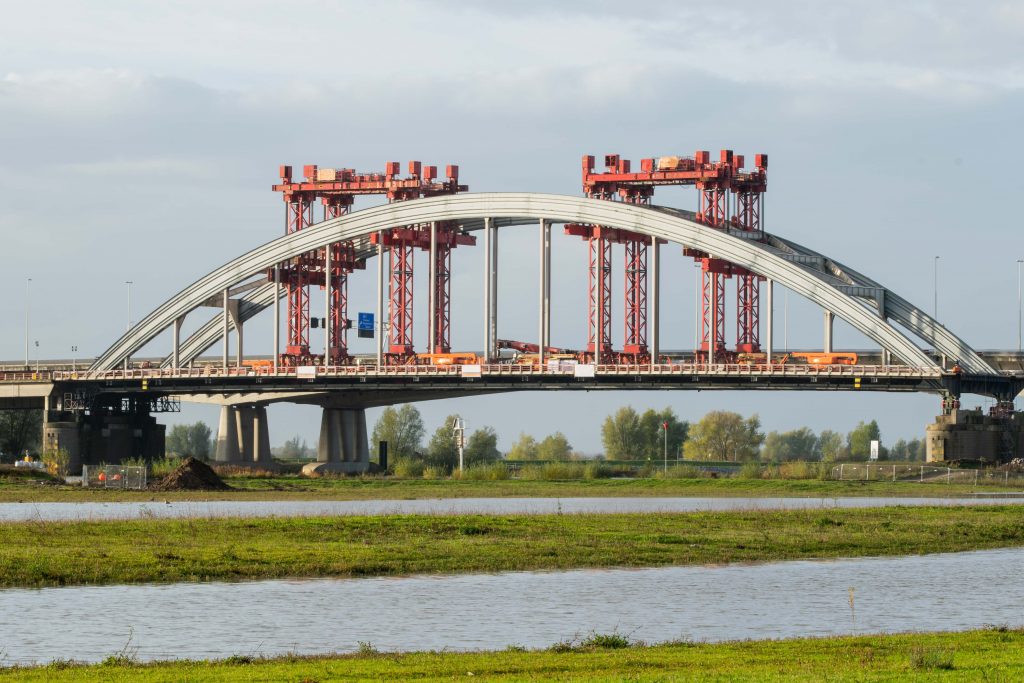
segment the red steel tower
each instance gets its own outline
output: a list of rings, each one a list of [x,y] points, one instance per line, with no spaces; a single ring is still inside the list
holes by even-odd
[[[761,222],[764,194],[767,188],[766,174],[767,162],[767,155],[758,153],[755,157],[755,171],[743,172],[744,158],[740,155],[734,156],[734,165],[736,172],[732,182],[732,190],[736,197],[734,204],[735,213],[730,220],[735,228],[748,232],[759,233],[759,237],[763,239],[763,226]],[[756,353],[760,351],[759,334],[760,292],[760,282],[763,278],[735,265],[733,269],[737,276],[737,336],[736,349],[737,353]]]
[[[722,149],[718,162],[712,162],[708,151],[698,151],[692,158],[673,156],[642,159],[640,172],[632,172],[630,162],[615,155],[605,155],[606,172],[594,173],[594,157],[584,155],[582,165],[584,193],[590,197],[619,200],[649,205],[655,187],[661,185],[694,185],[699,190],[696,220],[722,230],[729,225],[752,232],[763,230],[760,219],[766,182],[767,155],[756,155],[756,171],[743,173],[743,157]],[[632,363],[646,355],[646,271],[648,238],[641,235],[591,226],[567,225],[565,233],[581,236],[590,242],[590,334],[588,351],[592,353],[600,331],[601,353],[613,354],[610,343],[610,247],[613,242],[624,243],[626,251],[626,341],[622,354]],[[702,269],[702,308],[701,341],[697,356],[707,358],[711,349],[721,357],[728,355],[725,343],[725,280],[735,274],[738,278],[737,352],[754,352],[758,350],[759,293],[758,276],[727,262],[697,250],[687,249],[683,252],[697,259]],[[731,192],[736,194],[736,214],[730,218],[728,201]]]
[[[639,363],[649,360],[647,344],[647,248],[650,237],[625,230],[589,225],[569,224],[564,227],[565,234],[578,236],[588,241],[589,277],[587,354],[591,356],[599,355],[602,361],[611,360]],[[583,192],[589,197],[648,205],[654,187],[621,185],[605,177],[630,173],[630,162],[615,155],[605,156],[606,174],[594,174],[594,157],[587,155],[582,159]],[[621,354],[614,351],[611,338],[612,270],[612,244],[623,244],[625,252],[625,307],[624,344]]]
[[[356,195],[384,194],[392,201],[463,191],[469,188],[458,184],[458,166],[448,166],[448,182],[433,182],[437,175],[436,166],[423,167],[419,161],[409,163],[410,178],[400,178],[399,162],[388,162],[385,173],[357,173],[352,169],[319,168],[315,165],[304,166],[304,181],[293,181],[291,166],[280,167],[281,183],[273,186],[274,191],[282,192],[286,205],[286,233],[292,233],[314,223],[313,208],[316,198],[321,198],[325,220],[339,217],[350,212]],[[281,277],[288,291],[288,336],[282,360],[287,366],[319,361],[319,357],[309,351],[310,316],[308,287],[314,285],[327,286],[327,251],[322,249],[298,257],[280,266]],[[408,357],[412,352],[412,248],[423,243],[422,233],[426,232],[426,248],[429,248],[429,228],[414,226],[410,228],[397,228],[383,232],[385,246],[389,246],[390,275],[389,284],[390,299],[391,352],[398,346],[407,350],[396,352]],[[330,348],[326,349],[325,363],[336,364],[348,361],[347,334],[348,275],[365,265],[355,254],[355,245],[350,241],[330,244],[330,317],[325,323],[329,327]],[[437,244],[474,243],[473,239],[456,232],[453,226],[444,225],[437,232],[446,234]],[[442,257],[440,247],[438,260],[444,262],[444,312],[439,308],[438,317],[448,321],[448,252]],[[447,344],[448,328],[445,324],[443,338]],[[377,243],[375,234],[370,242]]]

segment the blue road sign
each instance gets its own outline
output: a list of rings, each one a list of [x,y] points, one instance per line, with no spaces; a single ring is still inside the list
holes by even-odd
[[[357,322],[358,336],[361,338],[372,338],[374,334],[374,313],[369,313],[359,312]]]

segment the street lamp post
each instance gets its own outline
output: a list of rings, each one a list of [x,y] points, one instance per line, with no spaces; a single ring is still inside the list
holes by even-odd
[[[77,353],[78,349],[77,345],[71,346],[72,358],[72,372],[77,372]]]
[[[933,262],[933,296],[934,300],[933,307],[933,317],[937,322],[938,316],[937,312],[938,308],[938,291],[937,286],[938,282],[937,273],[938,262],[941,256],[935,255]]]

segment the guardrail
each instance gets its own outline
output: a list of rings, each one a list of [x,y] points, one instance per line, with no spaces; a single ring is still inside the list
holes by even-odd
[[[812,366],[808,365],[686,364],[628,364],[589,365],[554,362],[548,366],[516,364],[456,365],[398,365],[378,367],[367,365],[279,367],[276,371],[271,367],[219,367],[210,365],[180,368],[147,368],[121,369],[97,372],[60,370],[33,372],[0,372],[0,382],[25,383],[29,382],[227,378],[260,377],[305,379],[355,377],[461,377],[467,378],[517,376],[561,377],[572,376],[582,379],[623,376],[664,377],[692,376],[699,377],[748,377],[891,378],[939,379],[945,373],[934,367],[855,365]]]

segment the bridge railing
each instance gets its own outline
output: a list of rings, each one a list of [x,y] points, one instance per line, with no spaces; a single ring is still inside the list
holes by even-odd
[[[351,377],[441,377],[564,376],[588,377],[643,376],[653,377],[664,376],[726,377],[733,376],[768,377],[939,378],[944,372],[934,367],[851,365],[713,364],[603,364],[598,366],[569,363],[562,361],[546,366],[504,363],[477,365],[394,365],[377,367],[371,364],[331,366],[265,367],[204,365],[178,368],[139,368],[110,370],[97,372],[60,370],[35,372],[0,372],[0,382],[26,383],[30,382],[165,379],[232,378],[263,377],[309,379]]]

